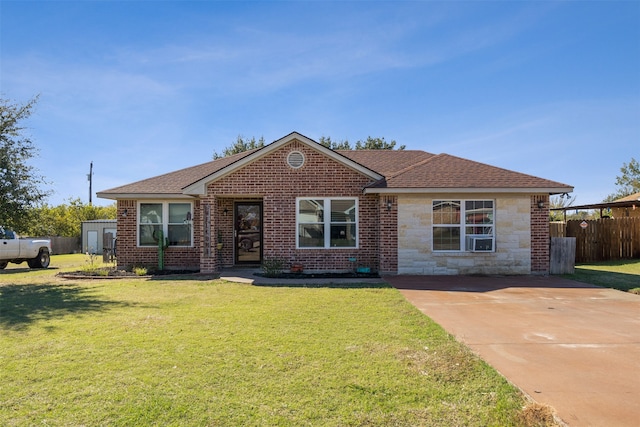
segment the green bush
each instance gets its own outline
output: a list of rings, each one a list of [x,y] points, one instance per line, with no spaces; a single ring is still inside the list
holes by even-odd
[[[275,257],[270,257],[264,259],[261,267],[264,275],[267,277],[277,277],[282,274],[286,262],[283,258]]]
[[[133,267],[132,271],[138,276],[143,276],[147,275],[148,271],[147,268],[137,266],[139,267]]]

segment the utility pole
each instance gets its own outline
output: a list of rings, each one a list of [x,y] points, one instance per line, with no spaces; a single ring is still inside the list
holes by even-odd
[[[93,167],[93,163],[91,160],[90,167],[90,171],[88,175],[87,176],[89,183],[89,206],[93,205],[92,204],[92,185]]]

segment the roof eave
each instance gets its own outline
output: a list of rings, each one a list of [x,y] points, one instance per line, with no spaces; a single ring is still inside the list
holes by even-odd
[[[473,188],[465,187],[427,187],[405,188],[372,188],[364,188],[364,194],[407,194],[430,193],[498,193],[504,194],[508,193],[533,194],[547,193],[551,195],[556,194],[560,194],[573,192],[573,187],[518,187],[510,188],[502,187],[498,188],[484,187]]]
[[[99,192],[95,194],[99,198],[115,200],[128,199],[160,199],[164,200],[169,199],[193,199],[193,196],[181,193],[107,193]]]

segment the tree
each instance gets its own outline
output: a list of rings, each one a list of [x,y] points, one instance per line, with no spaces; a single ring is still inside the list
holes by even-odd
[[[384,137],[380,138],[378,137],[374,138],[369,135],[365,141],[359,140],[356,142],[355,147],[352,147],[348,140],[344,140],[337,142],[332,141],[330,137],[321,136],[318,142],[321,144],[333,150],[380,150],[382,149],[391,150],[395,149],[396,141],[387,142]],[[397,150],[403,150],[407,147],[404,145],[400,145]]]
[[[215,160],[220,158],[229,156],[250,150],[258,148],[264,147],[265,144],[263,136],[257,142],[253,136],[251,140],[245,139],[240,135],[238,135],[236,142],[231,145],[223,150],[222,154],[217,153],[219,152],[214,151],[213,158]]]
[[[569,207],[573,205],[576,200],[576,196],[565,195],[551,196],[550,199],[550,209],[557,209]],[[550,221],[563,221],[565,216],[564,211],[556,210],[550,210]]]
[[[344,140],[340,142],[336,142],[332,141],[330,137],[321,136],[318,142],[320,144],[324,146],[333,150],[351,150],[352,148],[349,143],[348,140]]]
[[[116,219],[116,203],[106,207],[85,204],[78,198],[70,198],[67,204],[52,206],[45,204],[30,210],[29,225],[25,232],[32,236],[48,236],[81,237],[81,224],[83,221],[103,219]]]
[[[620,169],[621,175],[616,177],[616,184],[619,188],[616,192],[609,195],[603,202],[610,202],[620,198],[622,198],[635,193],[640,192],[640,163],[633,157],[629,163],[623,163],[623,165]]]
[[[387,142],[384,138],[373,138],[369,135],[365,141],[359,140],[356,143],[355,148],[351,146],[348,140],[334,141],[330,137],[320,136],[318,143],[333,150],[377,150],[382,149],[391,150],[395,149],[396,141]],[[222,155],[214,151],[213,160],[261,147],[265,146],[263,136],[257,143],[254,136],[251,140],[245,139],[241,136],[238,136],[237,141],[230,146],[224,149]],[[406,146],[402,145],[396,149],[404,150]]]
[[[357,141],[356,144],[355,149],[358,150],[366,149],[371,150],[378,150],[382,149],[389,150],[393,150],[396,145],[396,141],[386,142],[384,138],[373,138],[369,135],[365,141]],[[398,150],[403,150],[406,148],[405,144],[398,147]]]
[[[47,183],[44,178],[38,175],[36,170],[26,162],[37,154],[37,150],[31,139],[23,134],[25,129],[20,123],[30,116],[38,98],[38,96],[23,105],[13,104],[8,100],[0,99],[0,224],[10,227],[19,232],[25,229],[24,223],[29,214],[29,210],[46,199],[49,193],[41,187]]]

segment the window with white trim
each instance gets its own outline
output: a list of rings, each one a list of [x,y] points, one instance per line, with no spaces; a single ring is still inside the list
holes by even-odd
[[[495,238],[494,223],[495,213],[493,200],[432,200],[433,251],[457,251],[490,252],[495,251]]]
[[[297,198],[297,214],[296,218],[297,228],[297,248],[356,248],[358,243],[357,224],[357,198]]]
[[[138,246],[157,246],[161,236],[168,238],[169,246],[192,246],[193,237],[192,222],[192,203],[176,202],[152,202],[148,203],[140,203],[138,211]]]

